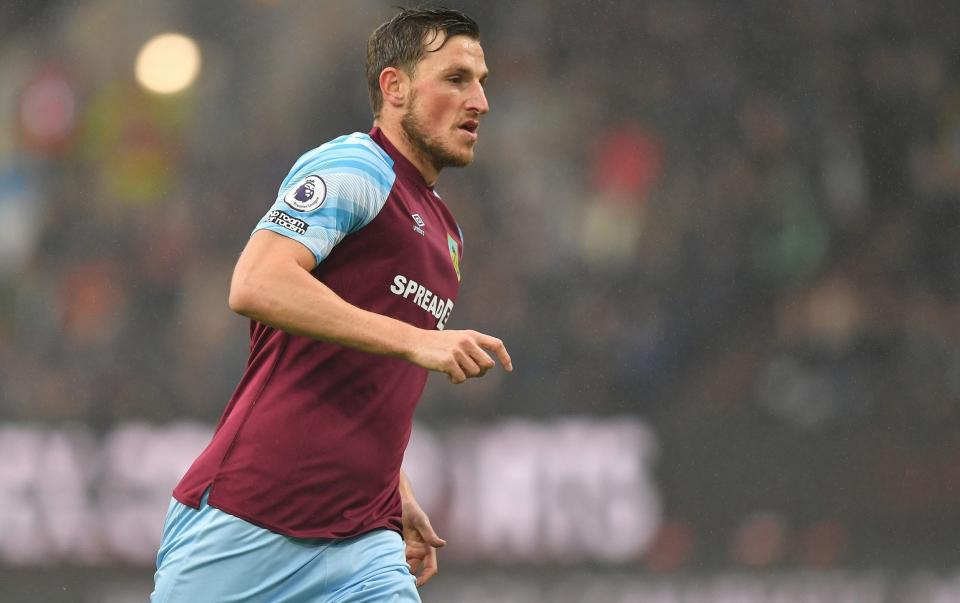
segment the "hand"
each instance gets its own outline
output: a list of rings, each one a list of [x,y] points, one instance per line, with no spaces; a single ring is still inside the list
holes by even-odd
[[[437,556],[437,548],[443,547],[446,543],[443,539],[439,538],[433,529],[427,516],[414,500],[403,501],[402,512],[403,536],[405,543],[405,550],[406,560],[410,567],[411,573],[416,576],[416,584],[418,588],[425,584],[438,573]]]
[[[497,357],[506,371],[511,372],[513,368],[511,359],[502,341],[494,337],[470,330],[458,331],[440,331],[420,330],[407,359],[421,367],[447,374],[451,382],[455,384],[463,383],[468,377],[481,377],[496,364],[487,351],[493,352]]]

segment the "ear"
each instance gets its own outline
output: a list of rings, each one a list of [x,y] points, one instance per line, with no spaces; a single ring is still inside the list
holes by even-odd
[[[381,73],[379,77],[379,83],[384,102],[394,107],[399,108],[403,106],[409,93],[409,78],[403,70],[395,67],[387,67]]]

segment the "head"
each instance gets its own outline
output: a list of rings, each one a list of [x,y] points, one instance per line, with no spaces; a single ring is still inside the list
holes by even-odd
[[[448,166],[464,166],[472,161],[480,117],[489,110],[483,88],[487,72],[477,24],[469,17],[457,11],[443,8],[405,9],[375,30],[368,43],[366,72],[371,103],[376,122],[389,134],[397,135],[403,140],[390,140],[415,154],[414,163],[423,164],[435,173]]]

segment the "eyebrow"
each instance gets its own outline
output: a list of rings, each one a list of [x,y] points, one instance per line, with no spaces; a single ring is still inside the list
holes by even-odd
[[[455,74],[473,75],[476,73],[473,69],[461,64],[456,64],[447,68],[442,71],[443,75]],[[489,75],[489,71],[484,71],[478,78],[481,83],[485,82]]]

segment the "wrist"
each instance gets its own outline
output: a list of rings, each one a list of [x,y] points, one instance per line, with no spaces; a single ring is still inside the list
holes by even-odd
[[[417,347],[417,343],[421,329],[398,320],[399,326],[396,339],[394,343],[393,355],[401,359],[411,362],[414,360]]]
[[[406,519],[414,517],[422,513],[422,509],[412,496],[408,498],[401,497],[401,506],[402,516]]]

